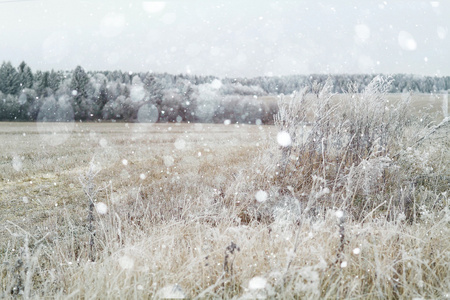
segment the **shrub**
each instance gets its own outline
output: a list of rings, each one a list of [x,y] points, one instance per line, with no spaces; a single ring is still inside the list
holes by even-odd
[[[437,132],[448,131],[448,118],[438,125],[426,124],[414,119],[409,102],[410,97],[403,97],[395,103],[390,103],[386,96],[393,79],[377,76],[362,93],[357,93],[356,87],[349,86],[348,92],[343,96],[334,96],[329,80],[322,87],[316,84],[290,96],[281,95],[278,102],[279,110],[275,117],[275,124],[278,128],[278,151],[271,148],[274,154],[264,159],[259,157],[256,164],[267,164],[259,169],[265,170],[260,178],[255,178],[279,200],[287,197],[299,201],[303,210],[317,213],[319,208],[325,209],[334,208],[344,210],[357,219],[362,220],[375,211],[381,212],[385,217],[392,217],[392,213],[402,213],[412,219],[412,203],[421,199],[416,199],[418,188],[444,192],[448,187],[448,171],[437,161],[448,162],[448,154],[445,150],[448,143],[448,134],[441,134],[441,138],[430,140],[431,136],[437,136]],[[421,153],[422,168],[416,164]],[[273,209],[267,213],[273,216]],[[422,143],[425,139],[431,143]]]

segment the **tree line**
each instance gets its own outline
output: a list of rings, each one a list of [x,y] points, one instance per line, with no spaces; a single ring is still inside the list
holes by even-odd
[[[267,94],[290,94],[305,87],[312,87],[316,84],[323,85],[327,80],[331,80],[333,93],[343,93],[348,91],[350,86],[353,91],[362,92],[373,79],[378,76],[384,74],[337,74],[333,75],[315,74],[310,75],[295,75],[275,77],[237,78],[232,79],[228,78],[223,79],[224,84],[232,84],[239,83],[243,85],[256,85],[262,88]],[[390,76],[393,80],[388,93],[405,93],[409,92],[422,93],[437,93],[450,89],[450,76],[423,76],[408,74],[395,74]]]
[[[66,121],[81,120],[85,121],[115,120],[149,122],[221,122],[228,120],[233,123],[253,123],[269,124],[273,122],[273,116],[277,111],[276,102],[262,96],[289,94],[304,87],[331,80],[333,84],[333,92],[340,93],[347,90],[350,84],[354,90],[362,91],[376,75],[321,75],[243,78],[226,78],[222,79],[212,76],[202,76],[185,74],[173,75],[165,73],[108,71],[86,71],[80,66],[68,71],[33,71],[24,61],[16,68],[9,62],[3,62],[0,67],[0,121]],[[437,92],[450,89],[450,77],[429,77],[398,74],[393,76],[393,82],[390,92],[420,92],[424,93]]]

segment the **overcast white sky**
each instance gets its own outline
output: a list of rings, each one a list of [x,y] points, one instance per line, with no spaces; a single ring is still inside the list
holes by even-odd
[[[409,73],[423,75],[450,75],[450,1],[392,0],[380,1],[376,0],[282,1],[254,0],[172,0],[163,2],[110,0],[101,1],[37,0],[0,0],[0,61],[10,61],[16,66],[23,60],[29,64],[33,70],[72,69],[79,65],[89,70],[149,71],[175,73],[184,73],[236,77],[322,73]]]

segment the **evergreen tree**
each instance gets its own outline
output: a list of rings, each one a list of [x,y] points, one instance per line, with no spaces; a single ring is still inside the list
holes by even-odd
[[[101,112],[104,106],[105,106],[109,99],[108,98],[108,91],[107,87],[106,82],[103,82],[100,87],[99,94],[96,100],[97,104],[97,114],[95,114],[99,117],[101,117]]]
[[[164,96],[163,90],[164,90],[162,85],[160,83],[156,78],[156,77],[148,73],[144,79],[143,81],[144,87],[147,91],[149,96],[146,102],[146,103],[150,103],[155,105],[158,109],[160,111]]]
[[[0,67],[0,91],[7,95],[9,94],[13,95],[17,94],[20,89],[20,82],[17,71],[12,65],[10,62],[3,62],[1,66]]]
[[[91,79],[91,84],[93,88],[93,94],[94,95],[90,96],[92,102],[93,110],[93,115],[97,118],[102,118],[102,110],[105,105],[109,99],[107,82],[109,82],[107,78],[104,74],[100,73],[95,73]]]
[[[24,88],[26,89],[23,89],[21,94],[19,97],[19,102],[21,106],[22,120],[31,121],[35,121],[37,117],[39,111],[42,104],[40,98],[37,98],[37,93],[32,89]]]
[[[32,72],[30,68],[26,63],[22,61],[18,68],[18,76],[21,89],[30,88],[33,86],[33,80],[34,80]]]
[[[189,81],[185,80],[187,81],[182,80],[184,81],[177,83],[179,84],[179,88],[178,88],[181,94],[181,101],[179,110],[179,114],[183,121],[188,121],[192,122],[196,120],[195,113],[197,106],[196,98],[194,96],[193,98],[194,90]]]
[[[47,71],[43,72],[37,72],[36,76],[36,80],[35,87],[37,94],[41,97],[47,97],[53,93],[53,92],[49,87],[49,77],[50,73]]]
[[[89,116],[89,112],[90,108],[89,107],[88,92],[90,80],[89,77],[81,66],[77,66],[73,73],[73,75],[71,80],[70,87],[72,95],[72,105],[74,113],[76,119],[85,119]]]
[[[73,98],[76,98],[87,97],[87,93],[89,81],[89,77],[81,66],[77,66],[73,73],[73,74],[70,86],[71,89],[76,92],[76,96]]]
[[[62,73],[60,71],[56,72],[52,69],[48,76],[48,87],[55,92],[57,91],[59,87],[63,77]]]
[[[7,120],[16,120],[20,119],[20,104],[16,95],[8,94],[4,96],[3,96],[1,100],[0,101],[0,121]]]

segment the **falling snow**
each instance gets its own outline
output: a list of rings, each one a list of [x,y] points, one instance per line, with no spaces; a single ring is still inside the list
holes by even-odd
[[[171,156],[164,156],[163,158],[164,164],[166,167],[170,167],[173,166],[174,162],[174,158]]]
[[[25,299],[40,297],[168,299],[215,298],[246,299],[400,297],[399,292],[414,299],[449,298],[448,291],[441,287],[445,277],[448,226],[448,153],[449,21],[449,1],[323,1],[298,4],[294,1],[207,1],[200,3],[177,1],[88,1],[76,2],[0,0],[0,30],[2,37],[0,76],[0,194],[1,198],[0,265],[3,288],[0,298],[21,296]],[[383,79],[376,74],[392,74],[385,91],[372,91]],[[330,79],[330,91],[315,89]],[[377,279],[377,289],[366,286],[373,276]],[[399,116],[411,109],[404,126]],[[283,112],[282,101],[291,101],[291,107]],[[286,120],[277,124],[277,117],[284,113]],[[378,133],[395,129],[393,136]],[[344,94],[350,85],[356,93]],[[402,277],[391,266],[399,266]],[[406,107],[396,106],[405,99]]]
[[[344,212],[340,210],[338,212],[337,210],[335,214],[338,219],[339,219],[343,218],[344,214]]]
[[[103,215],[107,213],[108,212],[108,208],[106,204],[102,202],[99,202],[95,204],[95,208],[98,214]]]
[[[133,261],[135,260],[130,257],[126,255],[120,257],[118,261],[121,268],[125,270],[129,270],[133,269],[135,262]]]
[[[292,142],[291,137],[289,133],[285,131],[282,131],[277,134],[277,141],[279,145],[283,147],[287,147],[291,145]]]
[[[248,288],[251,290],[255,290],[262,289],[266,288],[267,282],[267,281],[265,278],[257,276],[258,277],[254,277],[249,281]]]
[[[184,139],[180,138],[178,138],[174,143],[174,145],[177,150],[181,150],[185,149],[186,145],[186,141]]]
[[[411,51],[416,50],[417,46],[417,42],[416,41],[411,34],[405,31],[400,31],[399,35],[398,36],[398,43],[402,49],[409,51]]]
[[[17,156],[14,156],[12,160],[12,165],[14,170],[18,172],[22,170],[22,167],[23,165],[21,157]]]
[[[256,200],[259,202],[264,202],[266,201],[268,197],[268,193],[262,190],[259,190],[255,195]]]
[[[183,289],[177,284],[173,284],[175,285],[169,285],[164,287],[157,291],[157,298],[162,299],[185,299],[186,295],[184,294]]]

